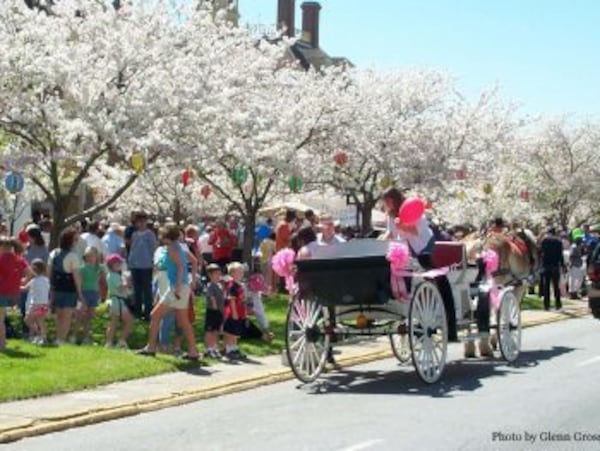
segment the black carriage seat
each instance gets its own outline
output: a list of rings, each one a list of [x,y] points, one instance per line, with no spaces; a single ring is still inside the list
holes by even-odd
[[[457,266],[462,266],[465,258],[465,247],[463,243],[455,242],[436,242],[432,254],[432,265],[436,269],[459,265]]]

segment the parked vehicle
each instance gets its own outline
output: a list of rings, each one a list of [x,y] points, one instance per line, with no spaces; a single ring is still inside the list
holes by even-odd
[[[594,317],[600,319],[600,246],[597,246],[591,256],[588,257],[587,268],[587,273],[588,279],[587,290],[590,308]]]

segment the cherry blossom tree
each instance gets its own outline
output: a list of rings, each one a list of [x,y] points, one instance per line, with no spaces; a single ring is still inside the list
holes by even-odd
[[[436,202],[448,196],[448,184],[458,169],[474,172],[483,169],[482,151],[489,155],[502,149],[513,129],[512,107],[499,104],[496,91],[484,92],[476,102],[470,102],[457,92],[452,79],[441,73],[422,71],[388,72],[354,71],[344,75],[348,81],[335,93],[337,101],[326,117],[324,132],[326,139],[320,140],[316,152],[320,157],[320,169],[319,180],[349,197],[361,212],[363,233],[368,232],[371,226],[371,212],[385,189],[393,185],[424,196],[428,200]]]
[[[526,135],[519,157],[512,162],[516,170],[522,172],[527,180],[532,204],[550,220],[566,228],[570,225],[576,225],[589,219],[595,214],[594,207],[597,203],[597,195],[600,190],[600,180],[598,176],[598,167],[600,167],[600,125],[588,122],[575,124],[563,118],[544,121]]]
[[[211,67],[211,59],[226,68],[214,76],[196,77],[197,82],[188,84],[185,104],[178,127],[181,131],[179,141],[179,161],[182,167],[192,166],[199,179],[210,186],[215,195],[240,216],[244,223],[244,259],[249,262],[254,238],[254,232],[258,211],[277,193],[296,191],[302,188],[302,175],[310,157],[302,152],[315,137],[323,114],[323,102],[314,93],[323,82],[321,76],[311,71],[306,72],[298,68],[295,62],[286,57],[288,42],[277,43],[253,39],[247,30],[231,27],[229,31],[232,44],[225,41],[215,42],[209,53],[192,49],[186,56],[187,67],[191,74],[195,74],[200,66]],[[202,93],[208,93],[202,103],[196,100]],[[194,22],[190,24],[192,34]]]
[[[181,103],[187,93],[185,88],[191,74],[182,67],[191,47],[199,54],[216,42],[228,42],[222,45],[236,45],[227,40],[226,27],[213,22],[211,14],[203,10],[193,11],[194,23],[193,33],[174,16],[179,10],[160,2],[137,2],[117,11],[107,2],[88,2],[80,0],[64,0],[52,6],[52,14],[28,9],[22,1],[8,0],[0,3],[0,60],[0,129],[12,139],[18,150],[2,157],[4,166],[21,171],[37,186],[52,205],[55,224],[54,240],[62,228],[84,217],[93,215],[112,205],[137,179],[142,169],[131,170],[130,159],[134,154],[143,159],[147,170],[159,158],[175,157],[174,140],[180,131],[177,126],[181,112]],[[73,208],[73,199],[83,193],[85,185],[102,188],[106,195],[98,202],[83,209]],[[105,167],[121,169],[127,176],[106,179],[103,174]],[[197,89],[194,101],[203,104],[204,93]]]
[[[162,219],[170,218],[176,222],[192,220],[226,214],[228,207],[228,203],[213,192],[212,188],[198,177],[193,169],[182,168],[177,164],[162,160],[154,164],[152,168],[142,174],[134,186],[123,195],[110,209],[116,212],[128,212],[138,210],[145,210]]]

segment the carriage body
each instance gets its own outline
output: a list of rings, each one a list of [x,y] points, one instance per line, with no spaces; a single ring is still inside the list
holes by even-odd
[[[388,242],[374,240],[358,240],[345,243],[319,247],[311,259],[297,262],[297,268],[296,279],[300,296],[305,299],[312,299],[325,306],[336,306],[386,304],[392,297],[390,285],[390,265],[386,258]]]

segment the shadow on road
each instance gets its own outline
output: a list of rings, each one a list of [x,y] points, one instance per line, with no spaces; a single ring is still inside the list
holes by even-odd
[[[357,371],[350,369],[343,369],[336,372],[327,374],[323,380],[311,385],[303,387],[309,394],[318,395],[349,393],[347,394],[390,395],[410,395],[425,396],[437,398],[448,398],[460,392],[469,392],[474,391],[482,387],[481,381],[486,378],[504,376],[523,373],[526,369],[573,351],[575,348],[558,346],[547,350],[531,351],[522,352],[518,361],[511,365],[501,360],[467,360],[453,361],[447,364],[441,379],[437,384],[427,385],[419,379],[412,366],[405,365],[394,371]]]

